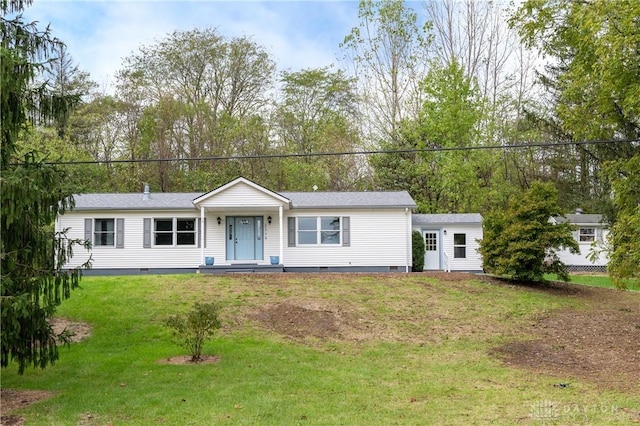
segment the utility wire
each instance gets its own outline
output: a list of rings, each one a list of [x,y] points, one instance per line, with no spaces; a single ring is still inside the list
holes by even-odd
[[[239,156],[210,156],[200,157],[178,158],[134,159],[110,160],[94,160],[49,162],[48,164],[59,165],[115,164],[134,163],[188,162],[267,159],[307,157],[322,157],[356,155],[393,154],[406,153],[437,152],[459,151],[520,149],[527,148],[549,148],[562,146],[579,145],[598,145],[622,143],[640,143],[640,139],[627,139],[623,140],[603,140],[581,141],[549,143],[530,143],[503,145],[469,146],[465,147],[447,147],[413,148],[390,150],[371,150],[355,151],[308,153],[266,154],[262,154]]]

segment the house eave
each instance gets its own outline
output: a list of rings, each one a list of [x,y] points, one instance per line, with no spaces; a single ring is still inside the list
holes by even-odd
[[[139,211],[193,211],[197,212],[198,210],[194,207],[186,208],[188,207],[107,207],[98,206],[96,207],[86,207],[74,208],[67,211],[68,212],[89,212],[93,211],[97,212],[108,211],[120,211],[124,212]]]
[[[333,205],[311,206],[300,206],[292,205],[291,208],[297,210],[330,210],[328,209],[337,210],[353,209],[356,210],[377,209],[392,210],[409,209],[413,209],[417,207],[416,205]]]

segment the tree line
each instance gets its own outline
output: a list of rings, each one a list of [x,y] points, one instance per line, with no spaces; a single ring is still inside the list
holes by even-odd
[[[606,161],[631,158],[639,149],[631,140],[638,138],[637,71],[624,69],[626,64],[636,59],[637,24],[632,18],[639,7],[633,2],[566,4],[560,1],[526,2],[517,9],[504,9],[499,3],[443,0],[413,9],[411,2],[361,0],[358,23],[339,46],[339,62],[322,68],[280,72],[266,49],[250,37],[227,36],[212,28],[175,31],[125,58],[115,78],[113,93],[99,92],[88,74],[78,69],[64,46],[58,53],[58,60],[43,73],[52,92],[79,95],[81,103],[25,137],[22,149],[48,152],[51,160],[95,160],[101,164],[68,167],[69,175],[76,177],[77,192],[136,192],[147,182],[155,192],[204,191],[242,175],[275,190],[346,190],[407,189],[416,200],[421,213],[487,211],[539,180],[552,181],[562,194],[562,206],[568,210],[578,207],[591,212],[610,212],[610,184],[601,170]],[[325,157],[304,156],[313,153],[509,145],[557,141],[566,142],[604,139],[621,141],[604,145],[563,145],[514,150],[441,152]],[[541,52],[547,59],[544,69],[534,67]],[[224,160],[192,161],[202,157],[224,157]],[[297,153],[297,157],[269,158],[273,155]],[[127,164],[113,164],[112,160],[135,160]],[[173,161],[141,162],[146,159],[164,159]]]

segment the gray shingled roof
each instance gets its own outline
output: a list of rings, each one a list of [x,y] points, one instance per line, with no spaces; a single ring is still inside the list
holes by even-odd
[[[598,214],[567,214],[563,216],[565,217],[559,216],[555,217],[556,222],[561,223],[569,222],[573,224],[600,224],[604,219],[602,215]]]
[[[279,194],[290,199],[292,207],[301,209],[310,208],[338,208],[342,207],[353,208],[385,208],[389,207],[404,208],[413,208],[417,207],[414,201],[406,191],[398,191],[396,192],[283,192]]]
[[[281,193],[279,194],[291,200],[292,208],[384,208],[388,207],[401,208],[415,208],[416,204],[406,191],[400,192],[311,192],[307,193],[301,192]],[[75,195],[74,198],[76,203],[75,210],[152,210],[175,209],[195,209],[192,201],[204,194],[201,193],[151,193],[150,198],[145,200],[142,193],[96,193],[90,194]]]
[[[482,224],[482,216],[478,213],[468,213],[466,214],[416,214],[412,215],[412,224],[415,225],[450,224]]]
[[[76,203],[74,210],[144,210],[181,209],[196,209],[191,201],[203,194],[199,193],[151,193],[149,199],[143,199],[143,193],[95,193],[89,194],[73,195]]]

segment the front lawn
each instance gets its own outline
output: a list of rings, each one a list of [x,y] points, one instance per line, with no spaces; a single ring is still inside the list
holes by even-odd
[[[14,366],[2,371],[2,389],[51,391],[52,397],[9,414],[26,418],[28,425],[101,425],[202,424],[264,425],[515,424],[539,424],[554,422],[577,424],[624,424],[640,420],[640,388],[625,374],[616,382],[606,383],[574,371],[520,366],[500,348],[537,339],[536,327],[557,312],[597,312],[599,296],[575,290],[539,289],[485,281],[468,274],[269,274],[88,277],[59,310],[59,317],[91,325],[91,336],[60,351],[60,361],[45,370],[29,370],[19,377]],[[165,360],[186,352],[173,343],[163,321],[168,315],[190,309],[194,301],[219,302],[223,326],[216,338],[205,346],[204,353],[221,357],[218,363],[174,366]],[[626,292],[631,308],[640,307],[638,294]],[[625,311],[633,323],[635,313]],[[615,298],[620,292],[607,291]]]
[[[586,285],[604,288],[616,288],[607,274],[590,274],[584,273],[586,274],[570,274],[570,282],[575,284]],[[544,278],[548,280],[558,280],[557,275],[551,274],[547,274]],[[627,290],[634,290],[638,291],[640,288],[635,287],[631,287]]]

